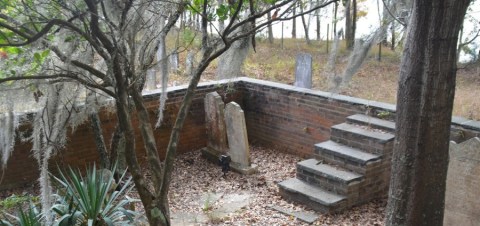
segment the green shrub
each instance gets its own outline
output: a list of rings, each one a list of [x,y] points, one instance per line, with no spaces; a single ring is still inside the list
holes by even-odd
[[[57,200],[52,209],[58,216],[55,224],[60,226],[79,225],[90,225],[94,226],[99,225],[123,225],[132,223],[135,216],[139,214],[134,211],[129,210],[125,207],[135,201],[127,196],[132,187],[132,178],[125,180],[125,171],[119,180],[123,182],[122,186],[117,185],[113,176],[114,170],[96,170],[94,166],[87,170],[86,176],[82,177],[79,170],[74,170],[70,168],[64,172],[60,171],[60,177],[53,177],[59,187],[59,192],[55,195]]]
[[[5,219],[0,219],[0,226],[11,226],[15,225],[22,226],[41,226],[41,214],[35,205],[31,202],[29,202],[29,207],[25,210],[23,210],[19,202],[18,207],[18,211],[17,215],[12,215],[5,212],[4,211],[3,218]]]
[[[38,198],[37,196],[25,195],[16,195],[14,194],[0,201],[0,211],[7,212],[9,210],[27,202],[32,201],[33,203],[37,203],[38,202]]]

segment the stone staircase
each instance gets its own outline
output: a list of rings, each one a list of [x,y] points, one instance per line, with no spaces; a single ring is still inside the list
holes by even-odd
[[[315,210],[326,213],[341,211],[349,207],[367,202],[375,198],[387,196],[390,176],[391,157],[393,146],[395,123],[364,115],[358,114],[347,117],[347,122],[331,126],[331,139],[321,143],[315,144],[314,157],[297,163],[297,169],[296,178],[289,179],[278,184],[281,195],[286,199],[302,203]]]

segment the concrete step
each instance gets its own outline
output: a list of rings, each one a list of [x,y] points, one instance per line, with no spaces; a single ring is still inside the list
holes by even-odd
[[[366,167],[367,165],[376,164],[380,164],[382,159],[382,155],[378,155],[365,152],[356,148],[353,148],[330,140],[321,143],[315,144],[314,154],[317,159],[328,163],[340,166],[346,169],[354,171],[361,174],[365,174]]]
[[[339,211],[345,208],[347,203],[347,200],[345,196],[339,195],[325,190],[313,185],[300,180],[296,178],[292,178],[281,182],[278,184],[281,196],[286,199],[304,204],[317,211],[324,213],[329,213]]]
[[[325,164],[315,159],[308,159],[297,163],[297,178],[298,178],[311,184],[316,185],[330,191],[347,196],[355,192],[358,193],[358,189],[361,181],[363,182],[364,176],[332,165]]]
[[[395,123],[391,121],[384,120],[362,114],[356,114],[347,117],[347,122],[354,124],[357,124],[369,127],[386,131],[391,133],[395,133]]]
[[[358,125],[354,125],[346,123],[341,123],[343,124],[338,124],[331,127],[331,140],[352,147],[357,148],[370,153],[379,154],[383,154],[387,152],[390,152],[393,147],[394,134],[386,132],[373,129],[369,129]]]

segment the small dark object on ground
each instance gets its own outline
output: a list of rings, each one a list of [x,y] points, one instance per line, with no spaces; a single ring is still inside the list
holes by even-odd
[[[219,158],[219,164],[220,164],[222,168],[222,173],[223,171],[225,177],[226,173],[230,170],[230,167],[231,157],[226,155],[221,155]]]

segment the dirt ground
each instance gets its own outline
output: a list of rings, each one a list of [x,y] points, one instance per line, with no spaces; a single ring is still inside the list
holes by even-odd
[[[198,217],[198,222],[183,225],[309,225],[293,217],[280,213],[270,207],[279,206],[294,211],[303,211],[314,214],[319,217],[312,225],[383,225],[386,200],[377,200],[338,214],[322,214],[311,210],[305,206],[287,202],[279,196],[277,183],[295,176],[296,170],[296,164],[301,158],[272,149],[260,147],[251,147],[251,157],[252,163],[258,166],[258,173],[251,175],[241,175],[237,173],[230,172],[224,177],[220,166],[211,163],[202,158],[199,152],[183,154],[176,159],[175,169],[170,191],[170,205],[172,214],[181,213],[196,213],[199,217],[203,213],[207,218]],[[218,218],[214,213],[222,204],[221,197],[216,202],[212,197],[212,203],[198,198],[210,193],[226,196],[233,194],[248,194],[249,203],[238,210]]]

